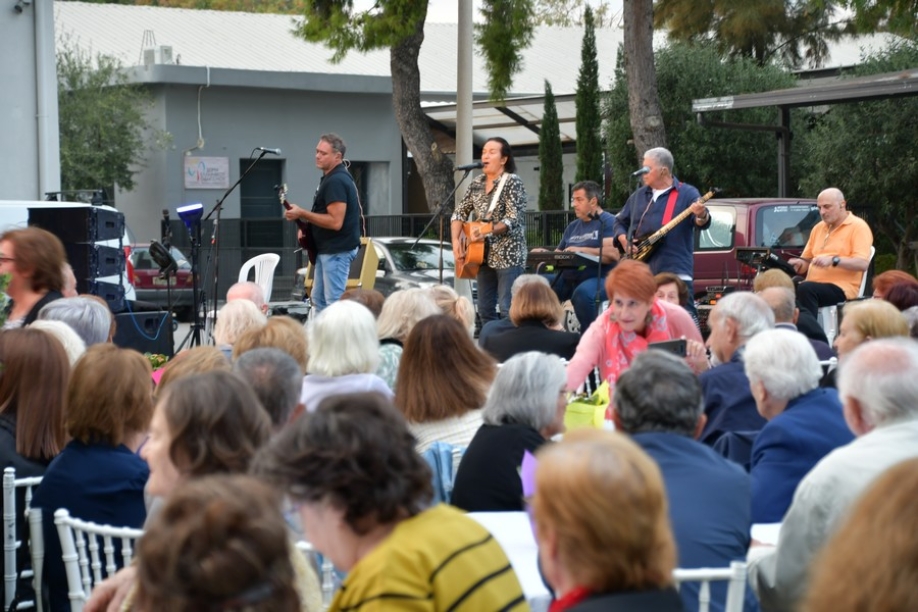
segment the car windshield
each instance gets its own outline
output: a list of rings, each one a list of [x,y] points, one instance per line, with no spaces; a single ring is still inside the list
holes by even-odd
[[[439,244],[419,243],[412,249],[413,243],[407,242],[386,245],[390,253],[393,263],[398,271],[434,270],[439,269],[440,248]],[[453,270],[455,266],[452,251],[445,242],[443,252],[443,269]]]
[[[159,269],[159,266],[153,260],[149,253],[149,247],[145,246],[134,247],[131,256],[134,267],[138,270]],[[191,266],[184,254],[174,246],[170,248],[170,252],[180,270],[190,270]]]
[[[763,208],[756,221],[756,246],[779,248],[802,248],[806,245],[811,229],[820,219],[817,207],[813,204],[788,204]]]

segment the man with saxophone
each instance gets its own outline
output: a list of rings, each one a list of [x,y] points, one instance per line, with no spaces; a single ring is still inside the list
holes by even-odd
[[[689,290],[689,303],[684,305],[690,313],[695,314],[693,290],[693,267],[694,227],[707,228],[711,222],[711,217],[695,187],[680,181],[673,175],[673,157],[670,151],[660,146],[649,150],[644,154],[643,167],[633,174],[641,176],[644,186],[632,193],[622,209],[616,216],[614,234],[625,255],[642,259],[650,266],[652,273],[669,272],[676,274],[686,283]],[[634,243],[658,231],[688,209],[692,209],[689,217],[676,225],[656,244],[656,248],[648,254],[640,254]]]

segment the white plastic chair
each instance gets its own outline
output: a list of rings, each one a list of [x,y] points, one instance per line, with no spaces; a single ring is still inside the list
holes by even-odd
[[[17,524],[19,519],[25,517],[28,512],[32,498],[33,488],[39,485],[42,477],[33,477],[16,479],[14,467],[6,467],[3,474],[3,512],[4,560],[4,582],[5,592],[3,610],[8,610],[16,594],[18,574],[17,561],[17,551],[22,544],[17,538]],[[25,489],[25,503],[24,508],[16,508],[16,491],[19,487]],[[32,609],[36,607],[35,601],[22,601],[17,605],[16,610]],[[22,578],[33,578],[33,570],[27,569],[22,572]]]
[[[280,260],[280,255],[273,253],[266,253],[252,258],[245,262],[240,268],[238,282],[244,282],[248,280],[249,273],[254,267],[255,271],[255,278],[254,282],[260,286],[264,294],[265,303],[270,302],[273,286],[274,271]]]
[[[724,612],[742,612],[744,604],[745,590],[747,575],[747,567],[744,561],[733,561],[728,568],[710,568],[684,569],[678,568],[674,570],[673,576],[677,586],[684,582],[701,582],[699,593],[699,612],[708,612],[710,605],[710,581],[729,581]]]
[[[83,606],[91,594],[93,586],[120,569],[117,561],[119,553],[122,561],[122,566],[130,565],[133,555],[133,545],[144,534],[141,529],[108,526],[85,521],[71,517],[66,509],[58,509],[54,514],[54,520],[61,541],[62,557],[65,568],[68,586],[68,594],[72,612],[82,612]],[[101,538],[105,565],[103,566],[99,543]],[[120,541],[120,547],[116,549],[116,541]]]
[[[309,562],[320,566],[322,599],[323,610],[327,609],[331,604],[336,588],[336,579],[334,571],[334,566],[327,556],[321,555],[310,542],[302,540],[296,542],[296,548],[306,556]],[[315,559],[321,559],[321,563],[315,563]]]
[[[820,307],[817,312],[817,320],[822,327],[826,335],[829,344],[831,347],[838,332],[838,305]],[[858,293],[855,299],[864,298],[865,296],[869,266],[873,259],[876,251],[875,247],[871,246],[868,262],[868,269],[863,273],[859,288]]]

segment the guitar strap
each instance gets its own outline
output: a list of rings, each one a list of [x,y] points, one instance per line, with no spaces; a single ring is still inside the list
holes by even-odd
[[[503,189],[508,177],[508,173],[504,173],[501,177],[496,189],[494,190],[494,194],[490,205],[487,212],[487,220],[491,220],[491,216],[498,202]]]
[[[669,194],[663,217],[661,227],[664,226],[672,220],[674,214],[675,206],[678,197],[678,193],[674,184]]]

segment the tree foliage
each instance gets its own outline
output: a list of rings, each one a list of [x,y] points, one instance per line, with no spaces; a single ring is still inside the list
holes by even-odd
[[[780,0],[656,0],[654,17],[655,27],[668,30],[670,39],[692,43],[705,42],[714,43],[723,54],[751,58],[762,66],[778,58],[788,65],[796,67],[805,62],[812,66],[819,66],[826,59],[828,51],[827,41],[836,40],[846,31],[847,20],[836,12],[836,2],[825,0],[800,0],[793,2]]]
[[[447,197],[453,186],[452,163],[435,141],[420,105],[420,80],[418,57],[423,40],[428,0],[379,0],[368,10],[355,10],[352,0],[301,0],[305,3],[304,20],[296,32],[306,40],[323,43],[334,51],[333,59],[340,60],[347,52],[389,48],[393,87],[393,104],[397,121],[403,138],[414,159],[423,182],[429,207],[434,208]],[[520,66],[520,52],[531,40],[531,0],[485,0],[482,10],[487,20],[483,25],[477,27],[477,40],[488,65],[492,99],[502,99],[510,87],[513,76]]]
[[[563,154],[561,142],[559,120],[554,97],[550,83],[545,81],[545,90],[543,117],[539,135],[540,183],[538,205],[540,210],[563,210],[564,206],[563,163]]]
[[[57,53],[57,70],[59,103],[61,186],[63,190],[109,188],[116,184],[127,191],[134,187],[134,175],[142,168],[146,152],[145,137],[149,127],[143,110],[152,104],[152,99],[144,87],[128,84],[117,58],[103,55],[93,57],[65,39]],[[157,132],[154,136],[154,142],[161,141],[165,135]]]
[[[794,86],[794,77],[777,67],[759,67],[752,60],[741,58],[724,60],[712,46],[675,43],[656,53],[657,76],[668,146],[675,158],[675,172],[680,179],[695,185],[702,191],[711,186],[720,187],[729,196],[772,196],[777,194],[777,147],[773,133],[700,126],[691,108],[693,99],[757,92]],[[623,62],[618,62],[615,84],[604,107],[606,143],[609,163],[613,166],[612,203],[623,202],[633,188],[630,175],[643,151],[636,149],[629,122],[626,78]],[[777,125],[777,110],[765,108],[705,113],[705,120],[764,125]]]
[[[481,10],[484,22],[475,26],[476,37],[484,58],[489,76],[489,86],[492,100],[503,100],[512,83],[513,76],[518,72],[522,65],[522,52],[531,42],[533,29],[531,0],[485,0]]]
[[[862,31],[886,31],[914,38],[918,33],[918,0],[839,0],[838,5],[853,10],[854,14],[854,24]]]
[[[806,155],[812,166],[801,182],[806,193],[814,195],[825,187],[835,186],[843,190],[850,207],[869,207],[869,220],[877,240],[882,236],[890,240],[897,255],[897,268],[904,269],[910,266],[909,242],[918,240],[918,196],[915,192],[918,178],[918,97],[911,96],[882,100],[834,105],[816,121],[815,127],[807,140]],[[849,75],[856,76],[897,71],[918,66],[918,43],[903,41],[869,58]]]
[[[594,24],[592,10],[588,5],[584,12],[584,35],[582,43],[580,72],[578,76],[575,100],[576,116],[577,162],[576,181],[592,180],[602,185],[602,156],[599,75]]]
[[[608,0],[599,0],[591,3],[587,0],[534,0],[533,13],[532,17],[535,24],[550,26],[572,27],[586,24],[586,10],[591,9],[595,28],[611,27],[620,19],[620,14],[613,11],[611,4]]]
[[[84,0],[93,3],[101,3],[154,6],[178,8],[201,9],[263,13],[296,14],[302,14],[305,8],[305,0]]]

